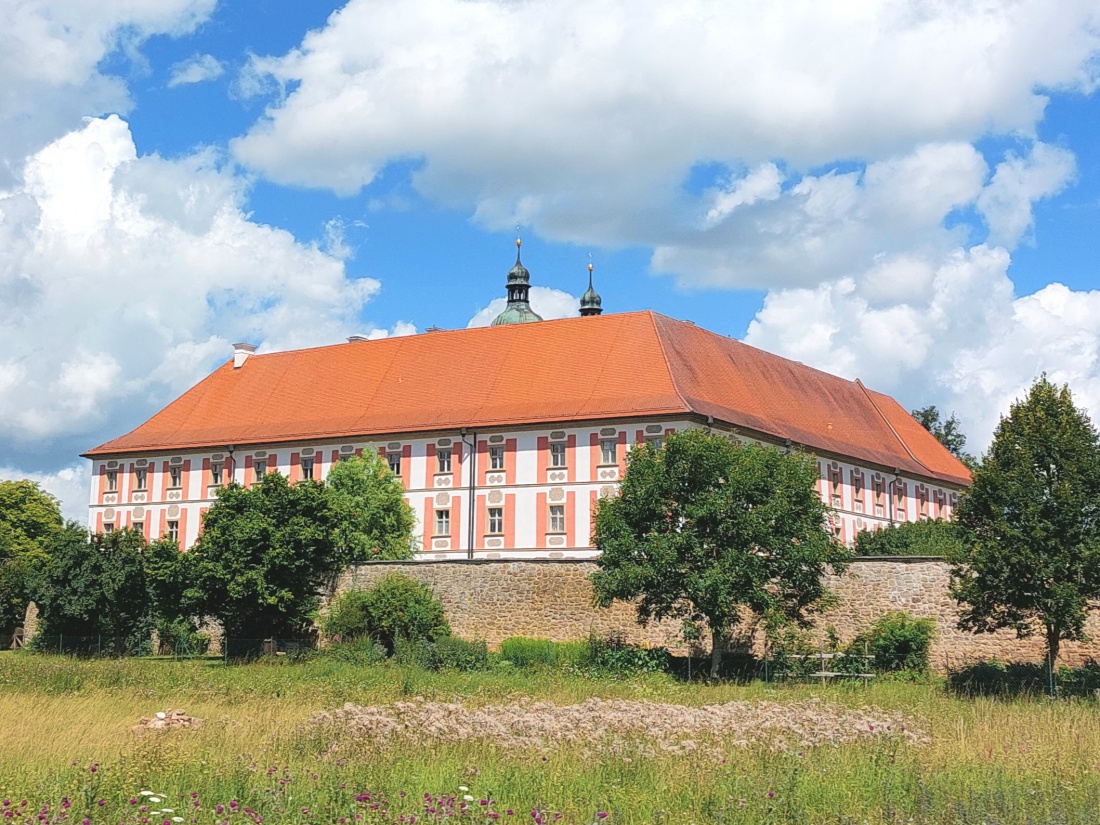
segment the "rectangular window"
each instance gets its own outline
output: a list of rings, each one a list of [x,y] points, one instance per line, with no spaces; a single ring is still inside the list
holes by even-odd
[[[182,486],[182,467],[169,467],[169,486],[172,488],[178,488]]]
[[[838,509],[842,506],[841,486],[841,477],[840,470],[830,470],[831,506]]]
[[[254,463],[254,467],[255,477],[258,479],[262,478],[267,472],[267,459],[257,459]]]
[[[884,517],[885,498],[884,493],[884,481],[881,479],[875,479],[874,484],[874,501],[875,517]]]
[[[504,528],[503,508],[497,507],[490,507],[488,510],[488,533],[493,534],[503,534]]]
[[[617,464],[617,439],[605,439],[600,441],[601,451],[601,464],[606,465],[612,465]]]
[[[136,521],[132,523],[131,528],[135,531],[144,535],[144,522],[140,521]]]
[[[118,475],[117,471],[108,471],[106,474],[106,492],[117,492],[117,487]]]
[[[450,536],[450,509],[440,509],[435,511],[435,526],[434,535],[439,536]]]
[[[567,454],[566,449],[566,444],[563,442],[555,442],[549,444],[550,452],[550,466],[556,468],[564,468],[566,465]]]
[[[652,437],[647,437],[646,442],[654,451],[658,451],[662,449],[663,445],[663,436],[654,436]]]
[[[114,530],[114,523],[103,523],[103,533],[106,534],[112,533]]]
[[[315,458],[302,458],[300,463],[301,471],[301,476],[303,480],[314,480],[314,474]]]
[[[921,489],[919,493],[920,517],[923,518],[928,518],[928,493],[926,489]]]
[[[566,528],[565,519],[565,509],[564,505],[550,505],[549,510],[549,532],[554,533],[564,533]]]
[[[170,540],[178,543],[179,539],[179,521],[167,521],[167,536]]]
[[[449,448],[441,448],[437,450],[437,473],[442,474],[448,474],[452,472],[452,450]]]
[[[396,476],[401,476],[401,468],[402,454],[399,452],[389,452],[387,455],[387,461],[390,471]]]
[[[863,513],[863,499],[862,474],[857,472],[853,471],[851,476],[853,492],[853,509],[858,513]]]
[[[147,481],[148,473],[147,469],[135,469],[135,489],[138,490],[143,491],[147,489]]]
[[[223,472],[223,464],[211,464],[210,469],[210,485],[219,486],[222,484]]]
[[[489,447],[489,469],[493,471],[501,471],[505,469],[505,450],[503,445],[493,445]]]

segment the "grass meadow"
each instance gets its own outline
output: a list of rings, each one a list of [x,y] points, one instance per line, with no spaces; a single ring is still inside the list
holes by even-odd
[[[407,823],[462,819],[473,822],[562,823],[1095,823],[1100,815],[1100,714],[1094,702],[1077,700],[954,698],[939,684],[891,682],[863,685],[685,684],[662,674],[620,679],[506,669],[477,673],[431,672],[389,664],[361,666],[324,657],[233,665],[202,661],[76,659],[3,652],[0,668],[0,816],[13,823]],[[176,707],[205,721],[200,730],[134,732],[139,719]]]

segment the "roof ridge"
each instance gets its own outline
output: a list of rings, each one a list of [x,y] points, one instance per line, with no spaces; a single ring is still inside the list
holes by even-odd
[[[869,391],[858,377],[854,382],[861,390],[870,403],[902,447],[912,460],[922,467],[934,476],[937,475],[935,471],[922,461],[918,459],[878,405]]]
[[[663,361],[669,374],[670,382],[675,393],[687,411],[694,412],[694,408],[687,400],[679,385],[675,372],[672,368],[665,345],[665,342],[656,321],[658,316],[669,320],[676,320],[666,316],[662,315],[651,310],[646,311],[653,328],[656,336]]]

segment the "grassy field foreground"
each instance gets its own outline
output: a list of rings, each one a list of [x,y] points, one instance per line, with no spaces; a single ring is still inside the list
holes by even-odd
[[[770,823],[791,822],[1094,823],[1100,815],[1100,717],[1093,702],[959,700],[938,686],[892,683],[863,686],[687,685],[662,676],[617,680],[513,671],[439,674],[393,666],[361,667],[328,659],[227,666],[217,663],[139,660],[95,661],[0,653],[0,815],[10,822],[242,823],[410,823],[457,818],[475,822]],[[173,707],[205,720],[201,729],[134,733],[139,719]]]

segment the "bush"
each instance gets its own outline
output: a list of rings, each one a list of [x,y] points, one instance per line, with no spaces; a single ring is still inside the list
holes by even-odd
[[[928,618],[915,620],[903,612],[889,612],[881,616],[870,629],[856,637],[846,650],[850,654],[861,654],[866,648],[874,670],[880,673],[902,671],[923,672],[929,669],[929,650],[935,629],[935,622]]]
[[[378,664],[386,659],[387,651],[367,635],[332,645],[325,654],[339,661],[362,666],[366,666]]]
[[[201,656],[207,653],[211,640],[208,634],[197,632],[192,622],[180,619],[172,620],[160,619],[156,625],[159,642],[159,649],[155,652],[167,655],[184,655]]]
[[[398,640],[432,642],[451,633],[441,605],[427,586],[401,574],[390,573],[382,577],[371,590],[352,590],[337,598],[324,622],[325,633],[332,639],[347,640],[369,635],[389,653],[393,654]]]
[[[522,637],[513,637],[502,641],[500,653],[503,660],[508,661],[517,667],[524,668],[539,667],[547,669],[566,667],[583,667],[591,663],[591,652],[586,642],[556,642],[546,639],[537,639]]]
[[[894,526],[871,531],[863,530],[857,534],[853,549],[856,556],[914,556],[953,557],[962,546],[954,524],[943,520],[920,520],[922,521],[900,523]]]
[[[432,647],[432,659],[431,666],[436,670],[448,669],[462,671],[476,671],[489,669],[490,661],[486,643],[482,641],[468,641],[452,636],[443,636],[436,640]]]
[[[641,673],[659,673],[668,671],[671,663],[671,657],[666,647],[645,648],[628,644],[618,637],[600,637],[592,636],[588,643],[593,666],[598,670],[608,673],[625,675]]]

